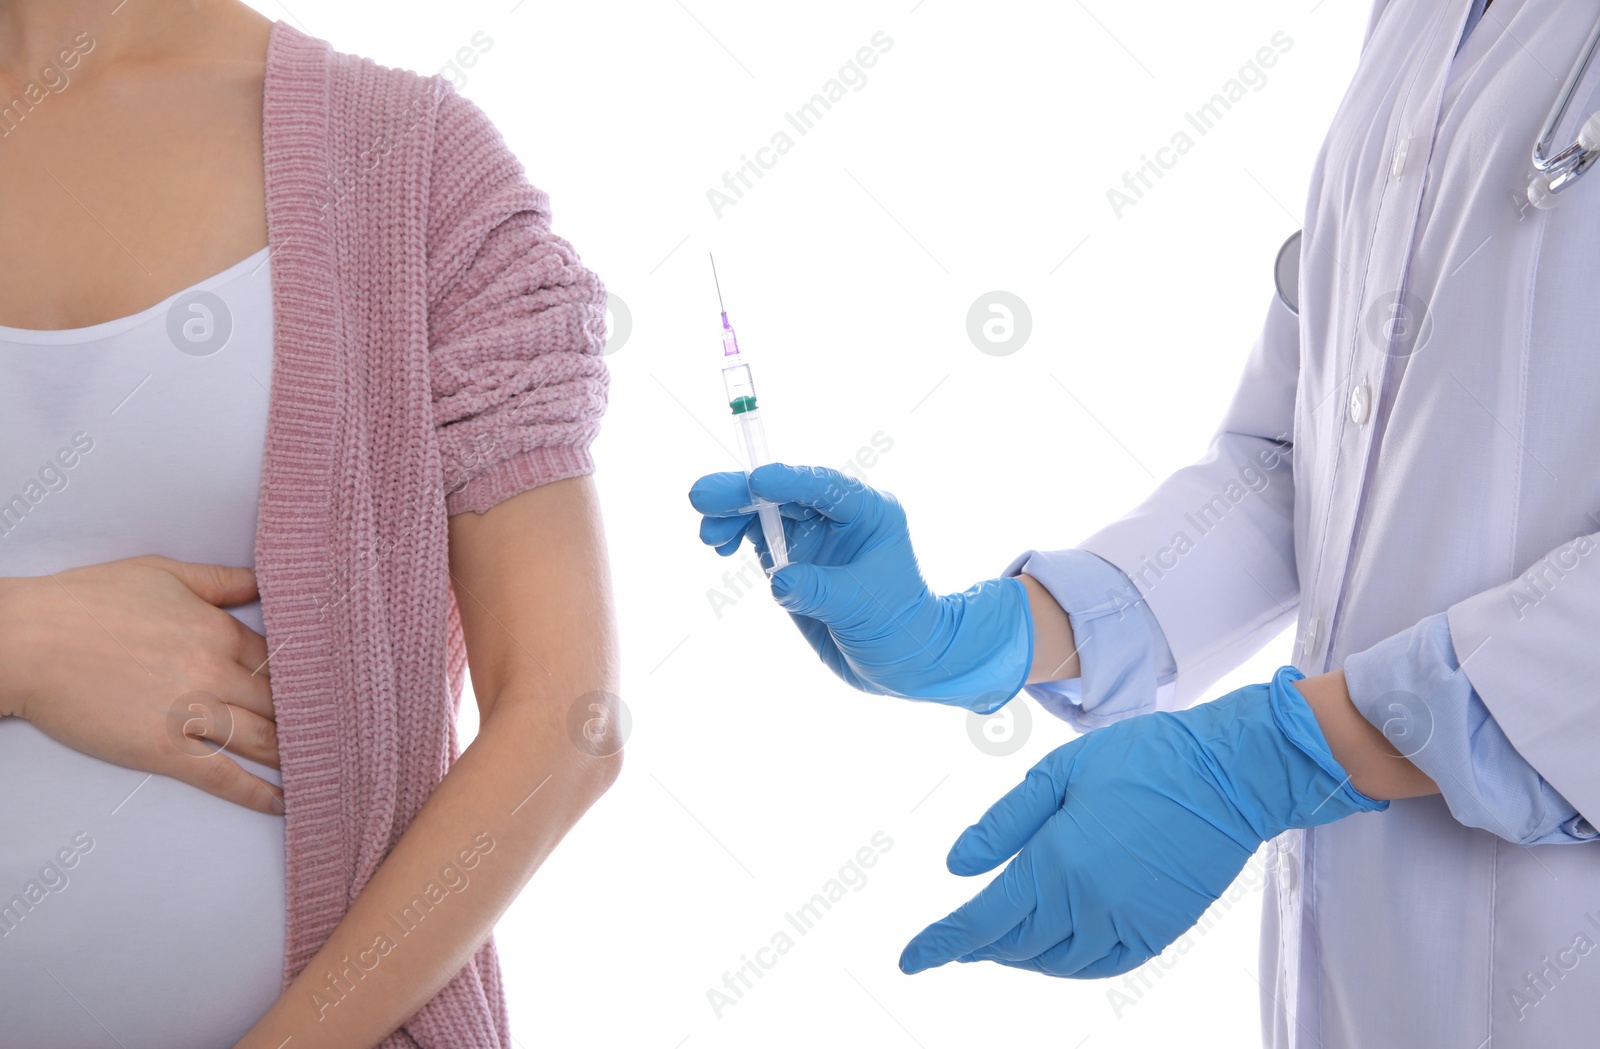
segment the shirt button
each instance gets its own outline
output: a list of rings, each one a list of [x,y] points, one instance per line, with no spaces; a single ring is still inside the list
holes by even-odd
[[[1349,405],[1349,413],[1351,421],[1358,425],[1364,424],[1370,416],[1370,393],[1368,385],[1364,383],[1358,385],[1352,390]]]
[[[1412,136],[1409,135],[1398,143],[1391,160],[1391,177],[1397,180],[1401,178],[1406,165]]]

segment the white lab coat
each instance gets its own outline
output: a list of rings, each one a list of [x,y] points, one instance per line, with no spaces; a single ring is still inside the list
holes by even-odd
[[[1552,213],[1517,207],[1536,133],[1600,12],[1596,5],[1555,0],[1496,0],[1456,56],[1470,0],[1377,0],[1358,68],[1316,163],[1305,210],[1299,320],[1275,300],[1208,456],[1164,481],[1140,507],[1079,545],[1120,567],[1144,593],[1174,654],[1178,677],[1162,702],[1186,706],[1298,617],[1294,664],[1312,676],[1433,614],[1447,610],[1452,642],[1469,680],[1519,753],[1592,822],[1600,817],[1600,270],[1600,168],[1584,176]],[[1284,1049],[1543,1049],[1600,1043],[1600,845],[1523,846],[1457,822],[1437,795],[1278,838],[1278,874],[1265,896],[1260,976],[1266,1044]],[[1293,441],[1265,488],[1236,501],[1202,534],[1191,517],[1281,440]],[[1598,59],[1558,134],[1558,149],[1600,104]],[[1404,291],[1410,331],[1389,323],[1388,301]]]

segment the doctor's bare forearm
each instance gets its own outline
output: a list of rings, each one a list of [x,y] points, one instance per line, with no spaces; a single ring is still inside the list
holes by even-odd
[[[1027,680],[1028,684],[1074,678],[1081,674],[1073,630],[1068,615],[1044,586],[1032,577],[1024,573],[1017,576],[1027,590],[1034,634],[1033,662]]]
[[[1349,774],[1351,786],[1371,798],[1385,801],[1440,793],[1438,786],[1393,746],[1380,730],[1363,717],[1351,701],[1342,669],[1303,679],[1295,685],[1315,715],[1334,757]]]
[[[1405,757],[1358,711],[1350,699],[1342,670],[1303,679],[1296,687],[1313,711],[1336,760],[1349,773],[1352,785],[1367,796],[1382,801],[1440,793],[1435,783]],[[1069,617],[1043,585],[1025,573],[1018,576],[1027,591],[1034,632],[1034,656],[1027,683],[1070,679],[1082,673]]]

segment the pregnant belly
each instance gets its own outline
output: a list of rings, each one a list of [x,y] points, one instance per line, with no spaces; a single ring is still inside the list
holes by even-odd
[[[19,718],[0,718],[0,1049],[58,1049],[63,1046],[135,1049],[229,1049],[278,998],[284,956],[285,911],[283,818],[244,809],[175,780],[106,763],[61,745]],[[244,759],[241,766],[277,784],[278,772]]]

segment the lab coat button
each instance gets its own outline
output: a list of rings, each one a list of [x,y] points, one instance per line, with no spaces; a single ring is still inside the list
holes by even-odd
[[[1349,404],[1350,420],[1358,425],[1364,424],[1370,416],[1370,394],[1369,387],[1363,383],[1356,386],[1352,391]]]
[[[1319,631],[1319,618],[1313,615],[1306,624],[1305,628],[1300,638],[1300,647],[1308,659],[1314,653]]]

